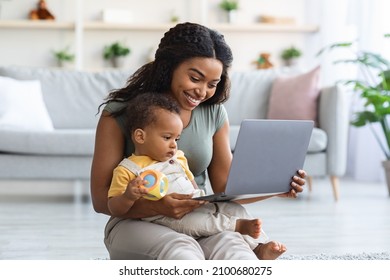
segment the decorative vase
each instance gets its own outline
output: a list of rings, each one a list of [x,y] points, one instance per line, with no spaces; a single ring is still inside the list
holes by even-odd
[[[123,68],[125,64],[126,60],[126,57],[124,56],[115,56],[117,57],[112,57],[111,59],[111,63],[114,68]]]
[[[288,59],[285,59],[284,61],[286,66],[294,66],[298,64],[299,59],[297,58],[292,58]]]
[[[236,23],[237,13],[237,11],[235,10],[230,10],[232,11],[228,11],[227,14],[227,22],[230,23]]]
[[[387,186],[389,194],[390,197],[390,161],[388,160],[382,162],[382,166],[384,167],[386,178]]]
[[[72,63],[73,62],[61,60],[57,60],[57,67],[62,68],[70,68]]]

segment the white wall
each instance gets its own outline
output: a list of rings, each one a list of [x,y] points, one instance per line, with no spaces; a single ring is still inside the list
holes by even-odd
[[[79,17],[84,21],[91,21],[100,20],[102,9],[119,9],[131,11],[134,23],[168,23],[173,12],[180,16],[180,21],[192,21],[211,25],[215,23],[221,22],[221,12],[218,6],[219,0],[125,0],[46,0],[49,10],[56,16],[56,20],[60,22],[76,21]],[[55,62],[51,53],[52,49],[59,49],[69,45],[73,51],[77,48],[74,30],[49,30],[31,29],[27,30],[0,28],[0,65],[54,66]],[[316,36],[311,33],[299,33],[237,32],[225,31],[224,34],[234,53],[234,68],[238,70],[255,68],[253,61],[257,59],[260,52],[270,52],[272,60],[276,66],[281,64],[279,57],[281,50],[293,44],[300,48],[311,56],[304,57],[305,64],[310,64],[312,58],[308,44],[309,37]],[[83,69],[99,69],[105,66],[101,54],[104,46],[116,40],[124,41],[131,47],[132,53],[127,62],[132,68],[136,68],[145,63],[152,49],[156,47],[165,31],[148,31],[144,32],[127,30],[119,31],[99,31],[89,30],[84,32],[82,64]],[[237,18],[239,23],[252,23],[258,20],[259,15],[269,15],[294,18],[298,24],[306,24],[305,0],[241,0]],[[12,0],[8,1],[0,1],[2,7],[0,16],[0,20],[13,20],[26,19],[30,10],[36,7],[37,0]],[[78,9],[78,3],[82,5],[82,11]]]

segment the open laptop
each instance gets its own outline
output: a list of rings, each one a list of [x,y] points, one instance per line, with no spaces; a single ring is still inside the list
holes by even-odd
[[[297,170],[302,169],[310,140],[314,123],[313,121],[299,120],[269,120],[247,119],[242,121],[237,140],[230,169],[225,193],[215,194],[194,198],[198,200],[206,200],[214,202],[221,201],[226,201],[257,197],[265,196],[288,192],[291,187],[292,177],[297,174]]]

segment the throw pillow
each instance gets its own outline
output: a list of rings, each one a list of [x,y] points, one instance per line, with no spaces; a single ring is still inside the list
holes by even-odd
[[[320,91],[319,83],[320,73],[320,65],[312,70],[310,72],[294,76],[287,77],[281,76],[275,79],[271,91],[268,109],[267,118],[272,119],[310,120],[314,120],[317,125],[317,101]]]
[[[0,128],[5,129],[20,130],[49,131],[54,130],[52,122],[44,102],[42,94],[40,81],[36,80],[22,81],[0,76]]]

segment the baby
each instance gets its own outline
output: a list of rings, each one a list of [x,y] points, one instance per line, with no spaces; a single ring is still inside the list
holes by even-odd
[[[134,153],[129,157],[124,159],[114,171],[112,181],[108,195],[108,206],[113,216],[120,216],[127,213],[137,199],[146,198],[147,188],[141,187],[148,183],[139,176],[145,170],[157,170],[163,173],[168,179],[169,185],[167,194],[173,193],[190,194],[194,197],[204,195],[203,191],[198,188],[183,152],[179,150],[177,144],[183,129],[183,124],[180,115],[180,110],[176,101],[166,94],[156,93],[144,93],[135,97],[127,109],[128,129],[135,147]],[[143,219],[143,220],[163,225],[171,228],[176,231],[198,238],[212,235],[227,230],[240,232],[253,250],[259,243],[258,239],[261,234],[263,239],[267,237],[262,233],[260,219],[253,219],[242,205],[234,202],[220,202],[218,203],[206,203],[179,219],[164,216],[160,215]]]

